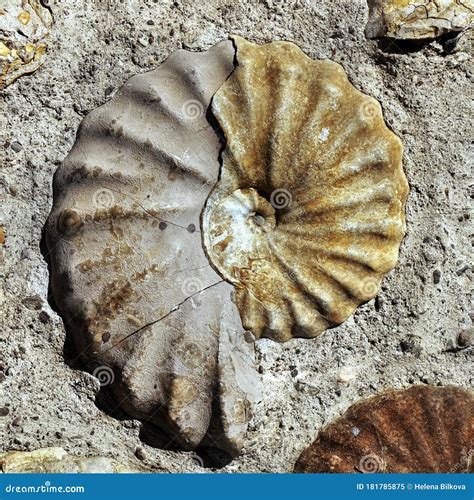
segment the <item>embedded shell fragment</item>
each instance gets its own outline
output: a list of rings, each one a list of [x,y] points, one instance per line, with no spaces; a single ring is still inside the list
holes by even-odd
[[[4,473],[16,474],[19,473],[135,473],[146,472],[144,468],[126,466],[108,457],[76,457],[68,454],[64,449],[57,447],[53,447],[36,450],[31,452],[23,452],[13,451],[0,454],[0,471]]]
[[[474,472],[474,397],[471,391],[455,387],[444,387],[415,386],[408,389],[392,391],[355,404],[341,417],[320,432],[315,442],[302,453],[295,466],[295,472],[323,473],[328,472],[342,473],[353,472],[370,473],[374,472],[401,473],[449,473]]]
[[[0,88],[10,85],[20,76],[36,71],[43,62],[47,47],[47,40],[53,20],[50,11],[37,0],[6,0],[0,7],[0,65],[1,69],[0,80]]]
[[[416,40],[418,39],[435,38],[449,32],[459,32],[471,26],[474,20],[474,0],[368,0],[369,10],[369,20],[365,31],[367,38],[387,37],[391,38]]]
[[[256,337],[269,337],[282,342],[294,337],[315,337],[327,328],[343,322],[358,306],[376,295],[382,278],[397,263],[399,246],[405,230],[404,206],[409,188],[401,167],[402,147],[400,140],[385,126],[379,102],[352,87],[341,66],[332,61],[312,61],[296,46],[285,41],[258,46],[235,36],[237,68],[214,96],[212,107],[226,138],[221,176],[207,202],[203,215],[203,239],[209,258],[220,274],[236,287],[236,300],[244,328],[253,332]]]
[[[219,446],[233,453],[241,447],[252,404],[258,397],[258,378],[255,371],[252,339],[244,333],[238,312],[232,300],[233,288],[212,269],[203,250],[200,227],[200,215],[207,197],[218,178],[220,140],[205,117],[211,98],[233,69],[234,48],[227,40],[202,53],[177,51],[155,71],[131,78],[110,102],[90,113],[82,123],[74,147],[55,175],[53,209],[47,224],[46,239],[51,266],[54,298],[78,351],[102,385],[110,384],[118,402],[129,414],[157,424],[166,429],[170,437],[186,448],[194,448],[203,443]]]

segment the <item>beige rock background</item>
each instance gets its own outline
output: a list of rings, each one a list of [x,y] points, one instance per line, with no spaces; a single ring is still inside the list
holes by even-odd
[[[50,209],[52,175],[73,144],[78,124],[87,112],[106,101],[131,75],[152,69],[177,48],[204,50],[233,32],[258,43],[278,39],[294,41],[312,58],[330,58],[342,64],[354,86],[380,100],[388,123],[405,144],[404,166],[411,188],[407,206],[407,230],[398,266],[383,281],[379,296],[363,306],[347,322],[313,340],[294,340],[282,345],[263,339],[257,345],[259,371],[264,389],[262,402],[257,406],[243,453],[224,467],[213,469],[228,472],[289,472],[302,449],[312,441],[319,429],[359,399],[392,387],[405,387],[415,383],[472,387],[472,336],[468,293],[472,286],[468,239],[471,227],[469,208],[470,143],[472,112],[469,103],[473,74],[466,43],[450,54],[437,42],[416,47],[365,40],[364,32],[368,11],[364,0],[249,1],[203,0],[151,1],[59,1],[49,1],[55,19],[46,62],[34,75],[22,77],[5,90],[1,98],[0,223],[5,234],[0,275],[0,451],[29,451],[50,446],[60,447],[77,456],[113,458],[131,466],[148,465],[162,471],[200,471],[202,466],[221,462],[200,452],[196,454],[158,448],[160,433],[118,411],[105,394],[98,397],[99,381],[81,369],[67,341],[61,319],[48,304],[48,269],[39,247],[42,228]]]

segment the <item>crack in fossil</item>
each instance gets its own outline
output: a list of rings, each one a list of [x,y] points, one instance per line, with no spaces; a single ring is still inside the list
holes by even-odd
[[[165,319],[180,308],[187,301],[197,295],[217,285],[226,281],[222,279],[221,280],[205,287],[195,292],[188,296],[172,308],[165,314],[159,318],[144,325],[130,333],[113,345],[98,355],[93,357],[91,361],[95,361],[110,351],[117,347],[125,341],[129,339],[133,336],[149,327],[154,325]]]

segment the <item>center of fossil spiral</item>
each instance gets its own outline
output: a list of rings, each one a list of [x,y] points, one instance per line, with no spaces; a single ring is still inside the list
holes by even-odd
[[[225,278],[234,283],[241,281],[242,273],[249,273],[255,267],[254,263],[267,257],[269,253],[268,244],[268,238],[276,223],[275,210],[269,201],[259,194],[257,190],[251,188],[247,189],[239,189],[224,197],[211,200],[204,213],[203,222],[204,243],[210,259]]]

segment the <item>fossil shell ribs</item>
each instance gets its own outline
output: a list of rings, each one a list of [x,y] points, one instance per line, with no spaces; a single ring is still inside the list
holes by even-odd
[[[323,473],[327,472],[344,473],[348,472],[429,473],[451,473],[474,472],[474,463],[472,453],[474,442],[474,397],[471,391],[455,387],[443,387],[415,386],[408,389],[391,391],[355,404],[342,416],[320,432],[315,442],[302,453],[295,466],[295,472]]]
[[[297,336],[312,337],[345,320],[358,305],[372,298],[377,293],[382,277],[397,263],[399,246],[404,233],[404,205],[409,188],[401,166],[402,143],[385,125],[379,103],[352,86],[341,66],[333,62],[311,60],[296,46],[287,42],[274,42],[260,47],[235,36],[237,51],[237,67],[213,98],[213,111],[224,131],[227,142],[219,181],[208,199],[203,216],[203,237],[209,258],[219,273],[236,287],[236,299],[244,327],[257,335],[282,341]]]
[[[242,340],[244,335],[238,311],[231,299],[232,288],[210,266],[203,249],[200,231],[200,216],[206,200],[218,177],[220,141],[205,117],[211,98],[233,69],[234,47],[227,40],[202,53],[196,54],[179,50],[154,71],[133,77],[120,89],[111,101],[90,113],[81,125],[75,145],[55,176],[53,209],[47,225],[47,243],[50,254],[54,297],[79,352],[95,374],[110,382],[119,404],[132,415],[158,424],[186,448],[194,448],[202,442],[209,430],[214,408],[220,406],[222,420],[233,419],[232,409],[250,398],[234,378],[238,371],[229,369],[219,379],[219,350],[233,351],[249,364],[248,373],[252,374],[253,346]],[[239,448],[247,422],[228,427],[231,434],[220,433],[221,446],[234,451]]]

